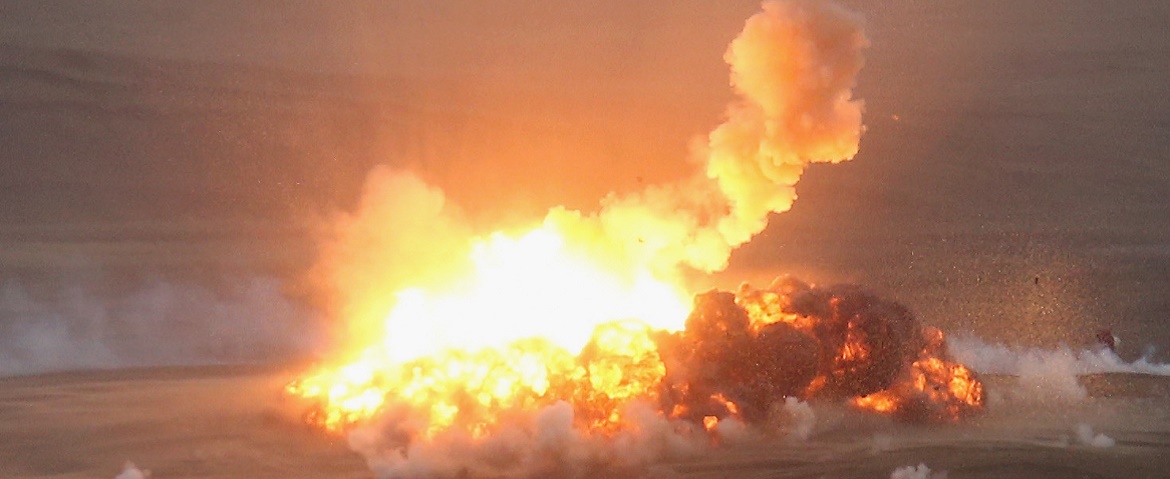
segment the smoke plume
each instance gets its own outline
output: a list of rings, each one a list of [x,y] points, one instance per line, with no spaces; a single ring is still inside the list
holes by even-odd
[[[829,3],[799,0],[766,2],[762,12],[750,18],[739,36],[731,44],[724,57],[731,68],[731,83],[739,99],[728,107],[726,121],[709,134],[704,156],[706,178],[648,189],[636,195],[607,197],[597,219],[599,232],[632,253],[634,258],[662,269],[683,265],[707,272],[724,269],[731,252],[764,229],[769,214],[788,210],[796,197],[795,186],[810,163],[846,161],[856,154],[862,130],[862,102],[851,97],[863,62],[862,50],[868,45],[858,16]],[[554,221],[579,220],[563,211],[553,210]]]
[[[816,162],[838,162],[850,159],[856,154],[862,128],[862,102],[852,99],[852,90],[863,63],[862,50],[869,44],[861,30],[859,17],[835,5],[805,1],[764,3],[763,12],[748,20],[743,31],[732,43],[725,56],[732,69],[731,82],[742,100],[729,108],[727,121],[711,133],[707,175],[716,180],[730,204],[730,214],[719,220],[718,231],[732,249],[747,241],[766,226],[768,213],[787,211],[796,197],[795,185],[808,164]]]

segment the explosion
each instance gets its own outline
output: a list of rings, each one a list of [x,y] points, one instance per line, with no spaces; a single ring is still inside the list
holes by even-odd
[[[982,409],[982,386],[968,369],[948,359],[942,332],[921,326],[902,306],[879,299],[855,287],[817,287],[784,277],[761,291],[745,285],[736,293],[712,291],[690,299],[683,278],[686,271],[711,272],[725,268],[731,252],[764,229],[770,214],[786,211],[795,199],[795,184],[809,163],[847,161],[856,154],[861,133],[862,102],[851,97],[867,42],[856,15],[832,4],[795,0],[766,2],[762,12],[750,18],[725,55],[738,101],[728,108],[726,121],[709,133],[702,171],[685,180],[626,195],[610,194],[592,214],[554,207],[537,227],[518,233],[472,234],[442,193],[410,175],[379,170],[372,175],[358,213],[340,218],[318,274],[331,284],[355,347],[334,365],[308,374],[287,385],[285,393],[308,404],[307,421],[332,432],[350,432],[386,476],[485,474],[509,475],[511,469],[540,470],[542,444],[557,443],[567,462],[601,461],[592,446],[579,450],[565,444],[611,444],[610,455],[631,441],[652,436],[702,437],[728,420],[758,424],[787,399],[848,401],[858,408],[915,419],[953,421]],[[440,445],[459,467],[439,470],[410,465]]]

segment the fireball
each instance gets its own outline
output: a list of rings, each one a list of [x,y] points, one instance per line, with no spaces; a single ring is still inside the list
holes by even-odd
[[[396,305],[386,316],[383,338],[346,365],[298,379],[286,388],[288,393],[317,403],[308,420],[334,431],[373,418],[389,406],[407,406],[428,422],[424,434],[433,434],[452,427],[483,435],[506,412],[536,408],[564,400],[578,404],[591,426],[602,429],[616,427],[620,421],[619,407],[634,399],[651,399],[665,371],[649,332],[681,330],[688,311],[686,294],[676,285],[661,280],[646,269],[607,270],[574,251],[554,227],[546,225],[516,238],[497,233],[473,243],[471,272],[443,293],[412,289],[398,292]]]
[[[954,421],[981,409],[982,387],[971,371],[947,358],[941,332],[921,326],[905,308],[852,287],[818,287],[784,277],[767,288],[691,295],[682,278],[689,273],[724,269],[732,251],[764,229],[769,215],[787,210],[795,199],[795,184],[808,164],[847,161],[858,151],[863,104],[851,96],[868,42],[855,14],[832,4],[802,0],[765,2],[762,12],[750,18],[725,55],[738,100],[728,107],[725,121],[708,135],[702,168],[687,179],[624,195],[610,194],[593,213],[552,207],[544,221],[524,232],[473,234],[438,190],[409,175],[376,175],[358,214],[341,220],[320,271],[335,287],[339,319],[357,324],[353,350],[339,352],[337,361],[288,384],[286,394],[307,403],[307,422],[335,433],[370,424],[386,430],[375,454],[397,468],[428,444],[452,444],[463,464],[481,460],[495,465],[501,458],[471,454],[481,444],[489,451],[516,451],[501,438],[527,438],[534,443],[613,438],[612,444],[627,444],[631,433],[707,434],[728,417],[747,424],[761,423],[786,399],[847,401],[864,410],[935,420]],[[571,431],[536,431],[533,425],[571,425]],[[649,428],[646,414],[670,426]]]

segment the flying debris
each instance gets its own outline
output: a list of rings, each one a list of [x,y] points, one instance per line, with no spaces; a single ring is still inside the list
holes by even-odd
[[[1112,352],[1116,352],[1117,337],[1113,334],[1109,328],[1099,330],[1096,334],[1096,339],[1099,346],[1107,349]]]

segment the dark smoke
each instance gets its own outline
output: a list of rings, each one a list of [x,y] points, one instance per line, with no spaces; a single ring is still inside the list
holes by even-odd
[[[697,296],[684,331],[660,335],[657,340],[667,370],[662,397],[664,411],[675,411],[680,418],[700,422],[704,416],[734,416],[725,401],[734,403],[740,417],[750,423],[765,420],[771,407],[786,398],[838,400],[869,395],[892,388],[908,376],[912,363],[924,353],[945,354],[942,344],[934,345],[929,339],[932,329],[924,328],[904,306],[880,298],[854,285],[816,287],[791,278],[780,278],[767,289],[757,290],[745,286],[736,294],[715,290]],[[770,323],[754,320],[749,310],[758,316],[787,317]]]

